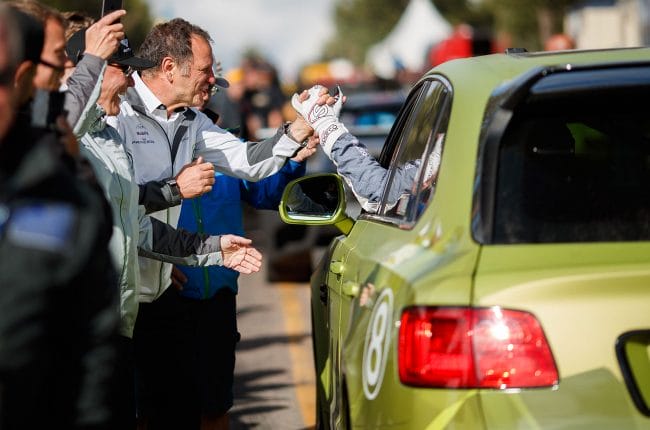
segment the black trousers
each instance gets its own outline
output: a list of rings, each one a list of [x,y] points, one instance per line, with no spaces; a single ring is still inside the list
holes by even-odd
[[[135,430],[136,426],[135,380],[133,343],[132,339],[122,336],[117,336],[116,347],[117,352],[115,365],[114,386],[115,391],[110,398],[110,403],[112,410],[112,422],[111,429]]]
[[[194,350],[194,326],[191,300],[181,297],[173,287],[169,287],[165,293],[152,303],[141,303],[139,309],[133,337],[134,342],[136,385],[136,398],[138,418],[147,421],[147,430],[192,430],[200,428],[200,401],[194,375],[196,371],[196,354]]]

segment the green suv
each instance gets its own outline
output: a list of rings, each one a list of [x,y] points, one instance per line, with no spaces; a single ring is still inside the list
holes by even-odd
[[[409,192],[393,205],[382,198],[375,213],[362,212],[355,221],[346,216],[343,181],[335,173],[301,178],[288,186],[280,210],[284,222],[309,225],[335,224],[343,234],[334,239],[311,279],[314,353],[317,376],[318,428],[394,429],[650,429],[650,49],[633,49],[532,53],[521,50],[447,62],[426,73],[411,91],[387,139],[378,162],[390,173],[382,195],[388,196],[394,171],[414,159],[427,160],[436,145],[442,144],[441,161],[433,182],[423,162]],[[285,203],[299,191],[320,204],[291,212]]]

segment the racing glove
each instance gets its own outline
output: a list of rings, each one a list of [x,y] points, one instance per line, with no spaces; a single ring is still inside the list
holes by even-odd
[[[318,134],[320,139],[320,143],[329,158],[332,146],[341,135],[348,132],[347,128],[338,120],[343,102],[343,95],[341,90],[337,86],[336,102],[331,106],[327,104],[322,105],[318,105],[319,93],[324,86],[319,85],[315,85],[308,90],[308,96],[306,100],[301,102],[297,93],[293,95],[291,101],[293,107],[311,126]]]

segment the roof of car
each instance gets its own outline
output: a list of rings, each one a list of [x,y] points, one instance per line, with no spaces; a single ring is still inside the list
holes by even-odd
[[[454,60],[444,63],[429,71],[424,77],[438,73],[448,77],[454,82],[466,84],[473,86],[486,86],[493,88],[526,72],[537,67],[557,67],[611,64],[625,62],[650,61],[650,48],[621,48],[619,49],[548,51],[529,53],[525,52],[508,54],[495,54]]]

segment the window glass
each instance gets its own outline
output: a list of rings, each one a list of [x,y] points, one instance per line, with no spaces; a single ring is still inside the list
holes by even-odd
[[[560,95],[523,106],[514,116],[503,137],[499,153],[494,224],[494,241],[498,243],[546,243],[650,240],[650,110],[644,92],[627,92],[623,94],[611,88],[607,93],[589,92],[584,95]]]
[[[389,181],[383,196],[380,214],[395,219],[401,225],[409,224],[417,219],[422,210],[430,201],[434,189],[440,164],[449,108],[449,91],[446,85],[439,81],[429,81],[422,86],[418,99],[401,133],[401,138],[395,150],[389,169]]]

